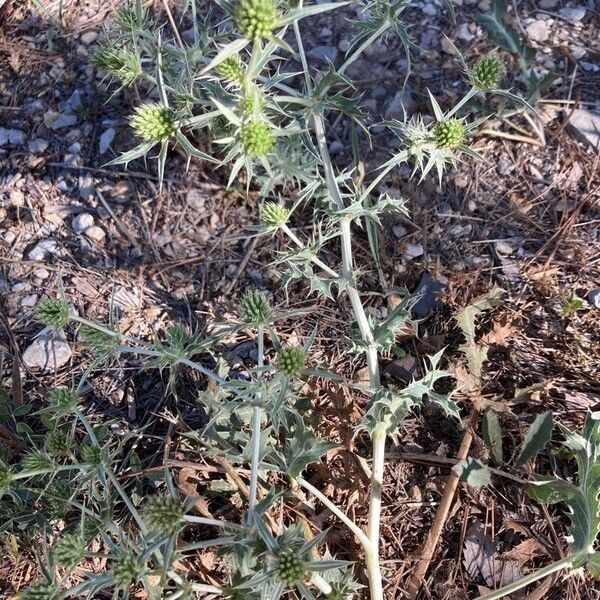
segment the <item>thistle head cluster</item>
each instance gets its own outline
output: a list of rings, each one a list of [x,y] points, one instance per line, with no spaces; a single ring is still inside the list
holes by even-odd
[[[78,396],[77,391],[71,388],[61,387],[63,388],[57,388],[49,391],[48,397],[50,405],[60,413],[70,412],[77,407]]]
[[[268,153],[272,148],[274,143],[273,134],[269,125],[265,121],[250,120],[243,123],[240,128],[239,137],[244,152],[248,157],[255,158],[260,157]]]
[[[268,201],[263,203],[260,209],[260,217],[264,226],[268,228],[278,228],[287,223],[289,215],[288,210],[281,204]]]
[[[480,91],[489,91],[498,87],[504,75],[504,66],[502,61],[498,55],[492,52],[480,57],[472,68],[468,73],[469,80],[474,87]]]
[[[243,75],[243,66],[238,56],[231,56],[226,59],[217,66],[216,69],[218,76],[227,81],[232,82],[239,82]]]
[[[66,534],[56,543],[53,549],[53,554],[58,564],[68,568],[72,568],[80,562],[85,553],[85,544],[81,536],[74,534]]]
[[[150,20],[146,11],[142,10],[141,14],[138,14],[137,10],[134,8],[126,6],[121,6],[116,12],[114,16],[114,23],[121,29],[125,31],[134,31],[147,28],[150,24]]]
[[[289,586],[301,583],[306,579],[306,564],[302,557],[296,553],[290,550],[284,550],[276,557],[275,568],[275,573],[277,578]]]
[[[38,321],[47,326],[57,329],[62,328],[71,320],[68,303],[63,299],[53,299],[49,298],[39,302],[34,309],[34,316]]]
[[[30,452],[23,457],[21,461],[21,466],[24,471],[36,471],[46,469],[52,467],[52,459],[46,454],[38,450]]]
[[[159,104],[153,104],[147,103],[136,108],[134,113],[130,120],[130,125],[139,136],[145,141],[160,142],[165,141],[174,136],[177,130],[176,121],[174,116],[170,109]]]
[[[19,594],[19,600],[57,600],[63,597],[57,587],[50,584],[39,582],[31,585],[25,590]]]
[[[266,100],[260,91],[256,90],[245,92],[240,101],[240,107],[243,114],[251,116],[256,115],[260,115],[266,104]]]
[[[45,438],[45,447],[50,454],[56,456],[66,456],[70,453],[72,445],[72,440],[70,436],[62,430],[57,428],[48,433]]]
[[[234,19],[236,25],[243,35],[247,39],[257,40],[270,37],[278,19],[277,7],[274,0],[239,0],[235,10]]]
[[[145,521],[151,529],[164,535],[170,535],[177,531],[182,522],[185,513],[184,506],[178,498],[169,495],[161,496],[157,495],[150,498],[145,507],[144,513]]]
[[[304,368],[305,362],[305,351],[299,346],[292,345],[282,347],[277,354],[277,363],[279,368],[286,376],[291,377],[296,376],[301,374]]]
[[[92,466],[99,466],[102,461],[102,450],[99,446],[88,444],[82,446],[80,452],[82,461]]]
[[[454,118],[449,118],[438,123],[435,127],[433,133],[433,140],[436,147],[440,149],[453,149],[457,147],[463,142],[465,135],[465,128],[463,123],[461,120]]]
[[[143,571],[143,567],[135,556],[127,555],[116,561],[112,569],[112,576],[117,584],[123,587],[128,587],[133,583],[138,580]]]
[[[101,42],[99,47],[93,54],[91,58],[92,64],[98,69],[112,75],[122,83],[128,85],[135,81],[143,72],[140,58],[136,51],[123,45],[118,45],[114,40],[106,39]]]
[[[240,315],[243,322],[250,325],[266,325],[272,321],[273,311],[268,299],[264,293],[256,291],[249,291],[243,297],[240,306]]]

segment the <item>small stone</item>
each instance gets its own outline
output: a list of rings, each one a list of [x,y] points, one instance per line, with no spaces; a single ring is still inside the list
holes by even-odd
[[[505,240],[497,240],[494,244],[496,251],[500,254],[506,256],[510,255],[514,252],[514,248]]]
[[[68,153],[75,154],[80,154],[81,152],[81,145],[79,142],[75,142],[68,147]]]
[[[76,115],[72,114],[59,114],[58,117],[53,120],[50,126],[52,130],[58,130],[75,125],[78,119]]]
[[[58,245],[57,241],[50,239],[45,239],[39,241],[36,245],[28,254],[28,259],[35,261],[42,261],[50,255],[56,253],[58,249]]]
[[[477,6],[480,10],[485,12],[489,10],[491,5],[491,0],[480,0],[477,5]]]
[[[80,36],[80,38],[81,42],[86,45],[89,45],[95,42],[98,38],[98,33],[95,31],[88,31],[84,33]]]
[[[12,129],[0,128],[0,147],[8,144],[13,146],[20,145],[24,144],[25,140],[25,136],[24,132],[18,129],[10,128]]]
[[[427,15],[430,16],[436,16],[438,12],[438,11],[437,7],[432,3],[428,3],[421,7],[422,12]]]
[[[83,161],[82,157],[77,154],[66,153],[64,157],[63,162],[65,166],[70,167],[79,167],[83,165]]]
[[[41,369],[47,371],[54,371],[67,364],[72,355],[71,349],[65,338],[64,332],[55,332],[51,330],[44,330],[26,349],[22,356],[23,362],[27,367]]]
[[[526,29],[526,32],[530,40],[540,43],[544,42],[549,38],[549,34],[548,23],[542,20],[536,20],[529,25]]]
[[[79,197],[85,200],[88,200],[94,196],[95,189],[93,176],[89,175],[84,175],[78,178],[78,189]]]
[[[49,144],[47,140],[39,138],[30,141],[28,145],[29,151],[33,154],[40,154],[44,152],[48,148]]]
[[[33,271],[33,273],[34,277],[39,280],[43,280],[47,279],[50,275],[50,273],[47,269],[43,268],[38,268]]]
[[[424,254],[424,249],[422,244],[407,244],[405,251],[405,256],[410,259],[417,258]]]
[[[404,226],[400,225],[396,225],[392,227],[392,231],[394,235],[397,239],[401,239],[405,237],[408,233],[408,231]]]
[[[441,40],[441,46],[444,53],[451,55],[456,55],[456,49],[455,45],[451,42],[451,40],[444,36]]]
[[[37,294],[31,294],[26,296],[21,300],[20,305],[23,307],[31,308],[35,306],[37,303],[38,298]]]
[[[333,35],[333,31],[329,28],[327,27],[323,27],[320,31],[319,35],[322,40],[329,40]]]
[[[417,102],[415,96],[410,87],[407,85],[404,90],[399,90],[390,101],[385,111],[385,115],[387,119],[398,119],[403,120],[405,115],[411,115],[417,109]]]
[[[115,137],[115,129],[110,128],[103,132],[104,133],[100,136],[99,143],[99,154],[102,155],[107,151]]]
[[[405,385],[407,385],[413,381],[417,372],[417,363],[414,357],[408,354],[400,359],[393,360],[385,366],[384,373],[400,381]]]
[[[413,306],[413,313],[419,318],[423,318],[429,315],[434,310],[441,308],[442,302],[438,295],[446,289],[446,283],[435,278],[431,274],[424,272],[421,277],[413,294],[420,297]]]
[[[590,290],[587,296],[587,299],[590,305],[596,308],[600,308],[600,288],[597,288]]]
[[[318,60],[334,62],[337,56],[338,49],[334,46],[328,46],[324,45],[322,46],[317,46],[311,49],[307,54],[312,58]]]
[[[568,21],[572,23],[576,23],[581,21],[585,18],[586,12],[586,8],[582,6],[576,7],[564,7],[559,10],[559,15]]]
[[[583,58],[587,53],[587,49],[580,47],[575,47],[570,50],[570,54],[573,59],[575,60],[579,60]]]
[[[79,214],[72,220],[71,225],[72,229],[77,233],[84,233],[88,229],[94,225],[94,218],[91,214],[83,212]]]
[[[25,194],[20,190],[13,189],[10,193],[10,205],[17,208],[22,207],[25,203]]]
[[[515,167],[514,163],[510,160],[501,158],[497,162],[496,166],[497,170],[500,175],[505,176],[509,174],[514,171]]]
[[[129,181],[125,180],[120,180],[113,186],[109,193],[111,198],[116,202],[123,203],[128,201],[130,197],[133,192],[132,187]]]
[[[106,235],[105,231],[101,227],[97,226],[92,226],[85,231],[85,235],[90,239],[96,242],[100,242],[103,241]]]
[[[456,36],[460,41],[468,42],[474,39],[474,35],[470,32],[468,23],[462,23],[456,30]]]
[[[569,119],[567,126],[571,133],[581,141],[588,144],[597,150],[600,150],[600,114],[583,109],[577,109],[568,113]]]
[[[331,154],[335,155],[340,153],[344,150],[344,145],[338,140],[334,140],[329,146],[329,150]]]

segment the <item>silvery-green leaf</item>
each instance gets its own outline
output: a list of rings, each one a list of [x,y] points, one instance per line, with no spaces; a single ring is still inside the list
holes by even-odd
[[[458,462],[452,469],[460,478],[463,481],[468,485],[475,488],[479,488],[488,485],[491,481],[491,476],[489,470],[483,463],[476,459],[469,457]]]
[[[552,411],[548,411],[540,415],[538,415],[527,432],[518,456],[515,461],[516,466],[522,465],[537,455],[551,439],[553,424],[553,418]]]
[[[482,425],[482,432],[484,440],[489,449],[494,460],[497,464],[501,464],[503,459],[502,438],[502,432],[500,423],[497,414],[489,409],[483,416]]]

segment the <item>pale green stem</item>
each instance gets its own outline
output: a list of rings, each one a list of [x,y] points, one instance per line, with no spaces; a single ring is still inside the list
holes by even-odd
[[[586,553],[582,553],[568,556],[547,566],[535,571],[528,575],[512,583],[490,593],[480,597],[479,600],[497,600],[513,593],[545,577],[565,568],[572,568],[574,561],[587,555]]]
[[[304,98],[300,97],[282,95],[278,95],[272,99],[277,103],[287,103],[298,104],[303,106],[309,108],[313,107],[313,102]]]
[[[467,93],[452,109],[446,116],[448,118],[452,117],[453,115],[457,113],[460,108],[465,104],[473,97],[479,92],[475,87],[472,87]]]
[[[261,406],[257,405],[253,407],[251,422],[252,437],[251,438],[251,468],[249,492],[249,502],[247,518],[247,522],[250,523],[256,506],[258,493],[258,475],[260,460],[261,428],[262,414]],[[258,377],[260,378],[261,374],[261,370],[264,365],[264,326],[259,324],[257,333],[258,353]],[[257,403],[261,403],[261,393],[257,392]]]
[[[310,581],[320,592],[326,596],[332,593],[333,589],[331,585],[326,581],[317,573],[313,573]]]
[[[85,470],[89,465],[85,464],[56,465],[56,467],[27,471],[22,471],[17,473],[11,474],[10,479],[11,481],[44,475],[57,474],[55,473],[76,470]]]
[[[337,272],[332,269],[320,259],[315,256],[311,257],[312,262],[334,278],[338,278],[339,276]],[[305,245],[301,241],[285,223],[281,227],[282,231],[301,249],[305,249]]]
[[[371,497],[369,506],[368,529],[368,536],[372,544],[376,546],[379,542],[380,532],[381,510],[381,499],[383,480],[385,461],[385,446],[387,435],[384,427],[378,427],[372,434],[373,451],[372,464],[371,489]]]
[[[224,527],[231,527],[236,525],[226,521],[220,520],[191,515],[185,515],[183,519],[185,522],[190,523],[200,524],[209,526]]]

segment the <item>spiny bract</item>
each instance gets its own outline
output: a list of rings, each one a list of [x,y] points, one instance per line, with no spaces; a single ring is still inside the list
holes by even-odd
[[[49,403],[55,408],[61,411],[61,412],[73,410],[77,405],[78,394],[73,388],[58,388],[49,391]]]
[[[276,228],[280,227],[286,223],[289,215],[287,209],[281,204],[274,202],[265,202],[260,209],[260,215],[262,223],[269,228]]]
[[[113,578],[119,586],[129,586],[140,577],[142,571],[142,567],[136,558],[133,556],[128,555],[121,558],[114,564],[112,571]]]
[[[265,325],[271,322],[273,314],[269,301],[264,293],[256,291],[252,291],[245,294],[241,300],[240,309],[240,315],[243,322],[250,325]]]
[[[52,467],[53,461],[49,456],[38,450],[30,452],[23,457],[21,461],[21,468],[25,471],[37,471],[47,469]]]
[[[45,442],[46,448],[50,454],[60,456],[65,456],[69,454],[71,449],[72,440],[66,433],[59,429],[55,429],[47,434],[45,438]]]
[[[464,141],[465,129],[461,120],[452,118],[439,122],[436,126],[433,133],[434,141],[437,148],[444,149],[453,149],[460,145]]]
[[[56,543],[53,549],[53,554],[56,560],[59,564],[68,568],[72,568],[80,562],[85,553],[85,545],[83,540],[79,535],[73,534],[66,534]]]
[[[292,376],[298,375],[303,371],[305,362],[305,353],[303,349],[298,346],[291,345],[282,347],[277,354],[277,363],[281,371],[286,375],[291,377]]]
[[[270,37],[278,19],[277,9],[274,0],[240,0],[236,8],[234,17],[235,23],[245,38],[256,40]]]
[[[488,53],[478,59],[471,71],[469,73],[469,79],[474,87],[481,91],[489,91],[498,87],[504,75],[504,67],[502,61],[498,55],[494,53]]]
[[[134,114],[130,119],[130,125],[143,140],[157,142],[166,141],[176,133],[176,124],[174,116],[168,108],[158,104],[145,104],[136,108]]]
[[[63,327],[70,321],[69,306],[65,299],[46,299],[39,302],[34,309],[34,315],[36,319],[45,325],[58,329]]]
[[[80,326],[80,333],[83,338],[85,344],[94,354],[99,355],[108,354],[115,346],[117,338],[90,325],[84,324]]]
[[[229,81],[240,81],[243,74],[243,68],[240,59],[236,56],[230,56],[218,65],[216,69],[217,74],[222,78]]]
[[[92,466],[97,466],[101,464],[102,460],[102,449],[98,446],[88,444],[81,447],[81,457],[83,462]]]
[[[306,568],[305,563],[300,556],[292,552],[287,551],[282,553],[277,557],[275,569],[277,578],[289,585],[293,585],[304,581],[306,574]]]
[[[56,587],[45,583],[35,583],[19,594],[19,600],[57,600],[63,596]]]
[[[100,44],[99,48],[94,52],[91,58],[92,64],[98,69],[106,72],[112,75],[124,84],[129,85],[143,73],[140,59],[136,52],[124,46],[118,46],[113,40],[103,40]]]
[[[172,496],[153,496],[148,501],[144,510],[144,515],[146,522],[151,529],[165,535],[169,535],[176,531],[182,522],[185,513],[184,508],[180,500]]]
[[[240,129],[239,137],[244,153],[249,157],[259,157],[265,155],[272,149],[274,141],[272,131],[268,124],[262,121],[249,121],[242,123]]]

